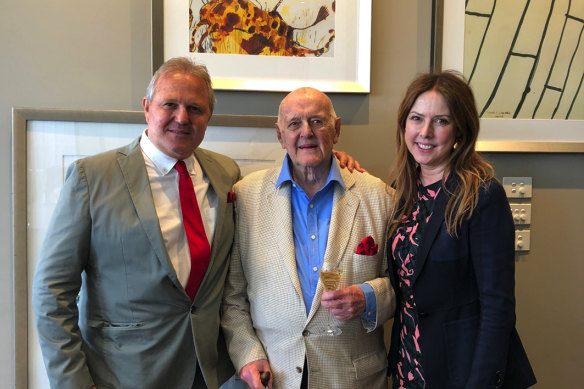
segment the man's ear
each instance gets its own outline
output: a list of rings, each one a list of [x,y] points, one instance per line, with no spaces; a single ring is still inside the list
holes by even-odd
[[[149,119],[149,104],[146,96],[144,97],[143,98],[142,103],[144,110],[145,118],[147,123]]]
[[[275,126],[277,137],[281,145],[282,149],[286,149],[284,140],[281,134],[280,129],[278,123],[275,123]]]
[[[340,135],[341,127],[341,118],[339,117],[338,116],[335,120],[335,126],[334,124],[335,130],[335,135],[333,140],[333,144],[336,144],[338,141]]]

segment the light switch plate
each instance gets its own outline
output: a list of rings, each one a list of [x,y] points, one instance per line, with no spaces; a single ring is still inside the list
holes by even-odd
[[[517,225],[527,225],[531,224],[531,204],[527,203],[511,203],[510,206],[513,218],[514,224]]]
[[[532,198],[532,177],[503,177],[503,186],[505,190],[506,194],[508,198]]]
[[[530,249],[530,230],[519,230],[515,231],[515,251],[529,251]]]

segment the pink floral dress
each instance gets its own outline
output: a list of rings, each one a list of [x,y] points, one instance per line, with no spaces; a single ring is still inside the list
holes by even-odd
[[[438,181],[424,188],[418,181],[418,196],[411,215],[397,228],[391,240],[393,257],[399,280],[399,287],[400,303],[396,320],[399,320],[401,329],[399,335],[400,341],[398,353],[397,368],[392,379],[394,388],[405,388],[410,389],[425,388],[424,370],[422,364],[422,352],[419,342],[420,336],[418,326],[419,321],[418,314],[411,284],[414,274],[415,257],[423,235],[424,228],[427,224],[432,214],[435,200],[441,189],[442,182]]]

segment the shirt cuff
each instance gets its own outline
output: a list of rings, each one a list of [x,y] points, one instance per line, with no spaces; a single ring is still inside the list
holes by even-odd
[[[373,288],[370,284],[362,283],[364,284],[356,284],[363,292],[365,297],[366,308],[365,306],[365,312],[360,317],[373,325],[376,321],[377,313],[376,301],[376,297]]]

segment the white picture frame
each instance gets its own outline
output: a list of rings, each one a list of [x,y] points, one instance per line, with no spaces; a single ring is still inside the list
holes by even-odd
[[[182,0],[152,0],[153,46],[153,68],[157,69],[163,61],[175,56],[188,56],[207,66],[212,77],[213,85],[216,90],[272,91],[287,92],[302,86],[310,86],[325,92],[354,93],[370,93],[371,15],[372,0],[342,0],[330,1],[335,4],[334,17],[335,37],[333,41],[334,51],[332,56],[317,56],[307,57],[200,53],[190,53],[189,48],[189,2]],[[250,1],[269,9],[279,2],[275,0],[268,0],[260,2]],[[286,6],[286,0],[279,7]]]
[[[558,152],[579,153],[584,152],[584,120],[521,119],[497,118],[481,118],[481,128],[476,150],[490,152]],[[462,72],[464,59],[465,15],[465,0],[437,0],[437,32],[443,35],[435,40],[440,47],[435,47],[440,59],[442,70],[452,69]]]
[[[46,233],[49,220],[58,199],[68,165],[78,158],[115,148],[129,143],[143,132],[146,127],[143,111],[93,111],[50,109],[12,108],[12,186],[11,193],[13,234],[12,232],[13,257],[14,335],[12,349],[14,364],[15,388],[20,389],[37,389],[49,387],[42,360],[32,312],[30,293],[34,271],[41,243]],[[231,156],[239,163],[243,175],[252,171],[279,165],[285,154],[277,138],[274,125],[277,118],[273,116],[213,115],[201,147]]]

